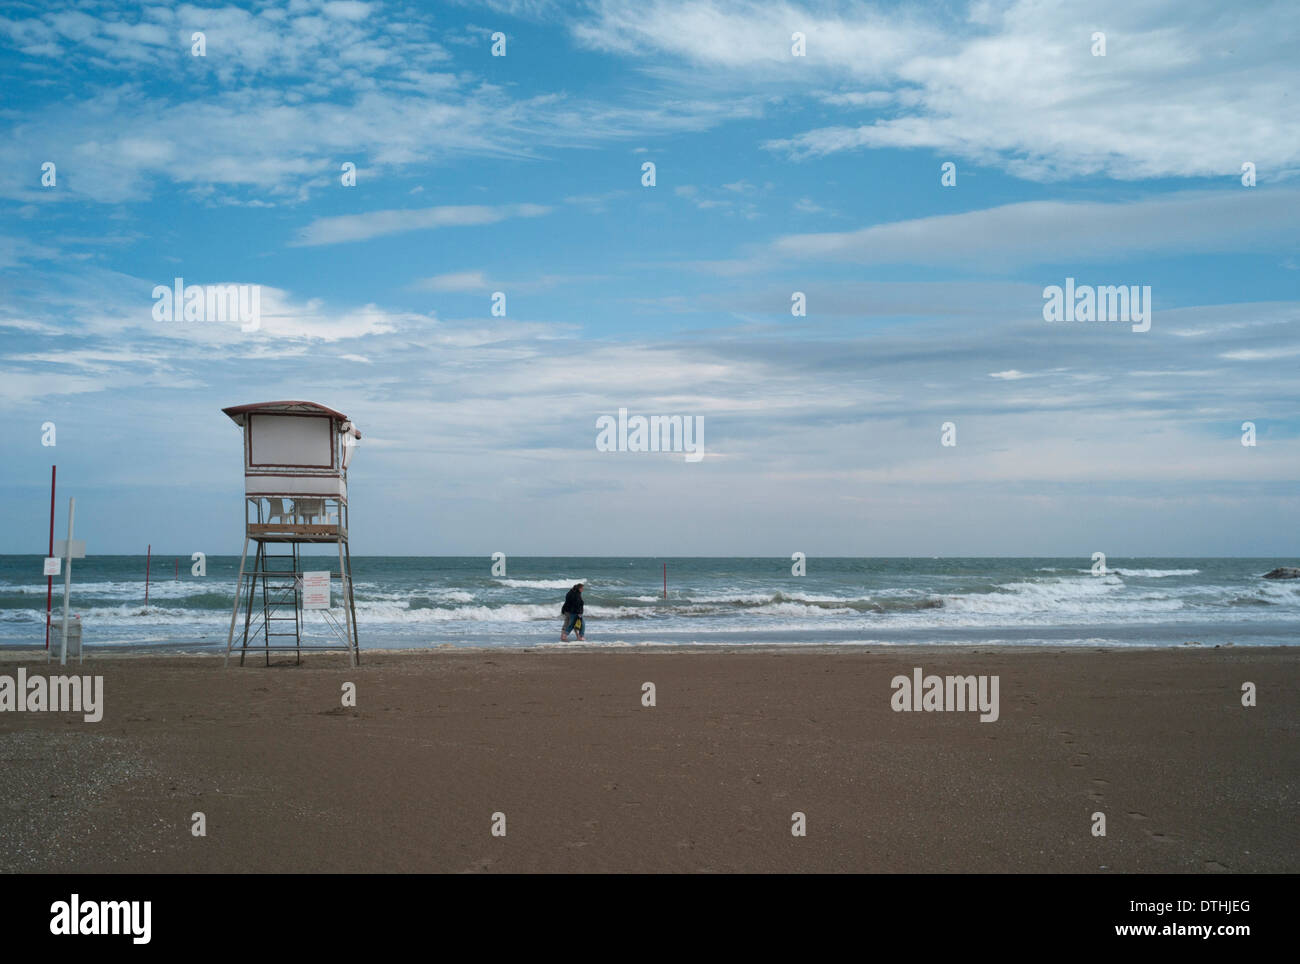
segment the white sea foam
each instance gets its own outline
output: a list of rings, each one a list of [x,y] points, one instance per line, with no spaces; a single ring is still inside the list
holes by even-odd
[[[950,612],[968,615],[993,615],[1019,617],[1053,614],[1060,616],[1096,617],[1103,615],[1140,616],[1157,612],[1166,613],[1182,609],[1184,605],[1183,599],[1157,593],[1131,590],[1119,579],[1112,575],[1081,578],[1062,577],[1036,581],[1000,584],[995,592],[944,597],[944,608]]]
[[[358,619],[368,616],[387,622],[410,623],[450,622],[454,621],[518,623],[545,619],[559,622],[559,606],[550,604],[507,604],[499,606],[477,605],[463,605],[451,607],[437,606],[413,609],[402,603],[387,601],[362,602],[358,601]]]
[[[1197,575],[1202,571],[1198,569],[1173,569],[1169,570],[1149,569],[1135,569],[1116,568],[1107,570],[1123,576],[1147,578],[1161,578],[1179,576]]]
[[[1259,597],[1278,604],[1287,604],[1300,606],[1300,581],[1286,583],[1278,582],[1268,583],[1260,586],[1257,591]]]
[[[567,590],[579,583],[583,583],[586,589],[586,578],[579,578],[555,580],[535,579],[514,579],[502,578],[495,580],[499,585],[512,588],[527,588],[560,589]]]

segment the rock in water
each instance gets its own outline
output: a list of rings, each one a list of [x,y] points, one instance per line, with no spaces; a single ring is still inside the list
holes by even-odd
[[[1300,568],[1292,567],[1279,567],[1265,574],[1262,578],[1271,579],[1300,579]]]

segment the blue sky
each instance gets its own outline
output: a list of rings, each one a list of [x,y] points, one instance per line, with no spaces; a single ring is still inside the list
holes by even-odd
[[[355,551],[365,554],[932,555],[1296,555],[1300,521],[1300,128],[1295,3],[836,3],[657,2],[400,4],[296,1],[244,5],[9,4],[0,23],[0,411],[10,434],[0,478],[0,553],[44,551],[50,463],[60,465],[60,527],[67,495],[78,496],[78,528],[93,552],[238,552],[241,479],[239,437],[221,407],[278,398],[311,398],[351,415],[365,435],[351,474]],[[1151,331],[1114,323],[1044,323],[1042,290],[1071,276],[1081,284],[1151,286]],[[188,283],[260,285],[263,324],[154,321],[151,290],[180,276]],[[618,412],[703,417],[706,456],[596,451],[596,418]],[[808,316],[791,316],[792,292],[806,293]],[[1242,422],[1255,422],[1258,445],[1240,444]],[[506,317],[490,314],[494,291],[506,293]],[[947,421],[957,424],[957,446],[939,445]],[[806,35],[806,57],[791,56],[793,32]],[[43,447],[41,424],[53,421],[58,444]],[[956,164],[956,186],[940,184],[943,163]],[[356,186],[340,183],[344,162],[357,165]],[[493,33],[506,35],[506,56],[492,57]],[[205,34],[206,56],[192,56],[193,32]],[[1242,163],[1255,164],[1256,186],[1242,185]],[[644,162],[656,164],[656,185],[642,186]],[[42,186],[43,163],[56,164],[56,184]]]

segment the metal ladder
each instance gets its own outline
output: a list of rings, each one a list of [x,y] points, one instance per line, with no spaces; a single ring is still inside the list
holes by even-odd
[[[270,651],[275,650],[293,650],[296,654],[296,663],[301,664],[301,639],[302,635],[300,565],[298,545],[290,542],[290,554],[273,554],[268,552],[266,543],[259,542],[252,570],[247,573],[249,579],[244,640],[241,648],[240,665],[244,665],[248,650],[259,634],[263,637],[266,665],[270,666]],[[263,613],[256,625],[252,621],[253,603],[260,583]],[[292,645],[278,645],[273,640],[292,638]],[[273,564],[272,560],[289,562],[289,569]],[[281,632],[276,626],[284,623],[293,623],[291,631],[287,626]],[[287,609],[291,615],[281,615]]]
[[[291,553],[287,555],[269,553],[263,546],[262,557],[263,568],[261,577],[262,589],[263,615],[268,665],[272,638],[293,638],[297,664],[301,664],[301,601],[298,544],[290,543]],[[292,632],[273,632],[276,622],[293,622]],[[286,570],[271,565],[271,560],[289,561],[290,569]],[[293,615],[285,616],[276,614],[288,607]],[[272,579],[278,580],[272,585]]]

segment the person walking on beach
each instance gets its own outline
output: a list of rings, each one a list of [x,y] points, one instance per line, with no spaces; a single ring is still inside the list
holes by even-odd
[[[571,588],[566,595],[561,614],[564,619],[561,637],[561,641],[568,641],[568,635],[571,630],[576,630],[578,641],[585,641],[583,615],[584,605],[582,597],[583,583],[578,583]]]

